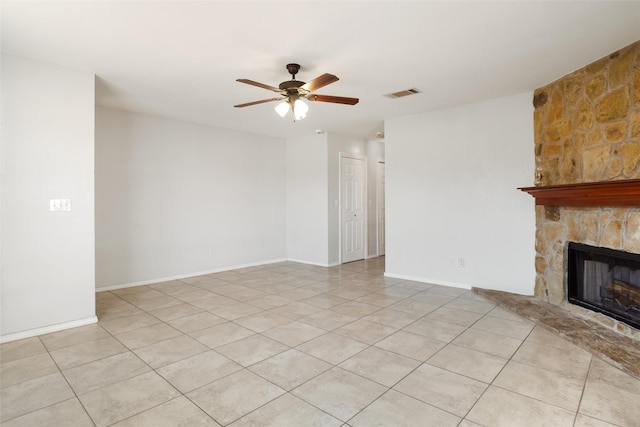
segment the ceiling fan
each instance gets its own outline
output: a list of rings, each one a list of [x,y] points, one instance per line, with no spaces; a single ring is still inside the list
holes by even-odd
[[[294,116],[294,120],[300,120],[306,117],[308,107],[301,99],[305,99],[312,101],[335,103],[339,104],[354,105],[360,102],[358,98],[336,96],[315,94],[313,92],[321,88],[339,80],[337,76],[326,73],[306,83],[294,79],[300,68],[299,64],[291,63],[286,66],[287,71],[292,75],[292,79],[281,83],[278,88],[251,80],[247,79],[237,79],[236,81],[270,90],[279,94],[281,96],[236,105],[233,107],[240,108],[275,101],[283,101],[276,107],[276,111],[282,118],[291,110]]]

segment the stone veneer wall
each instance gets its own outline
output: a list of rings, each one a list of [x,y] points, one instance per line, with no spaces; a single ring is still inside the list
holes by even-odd
[[[536,185],[549,185],[640,178],[640,42],[637,42],[534,91],[534,127],[535,131]],[[568,241],[640,253],[640,203],[634,207],[536,207],[536,280],[534,294],[554,304],[565,304],[565,273],[566,245]]]

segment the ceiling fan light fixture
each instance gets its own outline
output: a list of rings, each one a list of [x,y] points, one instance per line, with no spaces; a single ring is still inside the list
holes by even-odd
[[[294,115],[295,120],[301,120],[305,118],[309,109],[308,105],[300,99],[296,99],[293,104],[292,108]]]
[[[285,100],[280,103],[275,107],[275,112],[276,110],[277,114],[284,118],[287,114],[290,108],[290,106],[289,102]]]

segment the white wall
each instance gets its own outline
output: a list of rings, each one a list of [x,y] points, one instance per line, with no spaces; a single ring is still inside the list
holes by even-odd
[[[289,139],[286,144],[286,168],[287,172],[286,185],[287,198],[286,202],[287,216],[287,251],[289,259],[302,262],[326,266],[328,262],[328,223],[327,200],[328,194],[327,181],[328,177],[327,160],[327,134],[313,134],[305,137]]]
[[[3,54],[2,58],[1,195],[1,339],[5,341],[87,323],[95,322],[94,241],[94,75],[67,69],[36,61]],[[49,212],[49,199],[71,199],[71,212]]]
[[[98,107],[96,119],[96,281],[99,288],[113,287],[273,261],[286,259],[286,243],[285,140],[226,130]]]
[[[534,166],[533,146],[532,93],[524,94],[415,116],[389,120],[385,124],[387,244],[386,269],[387,275],[456,286],[498,289],[524,294],[532,294],[534,286],[534,259],[535,215],[533,198],[515,188],[532,185]],[[458,258],[464,258],[464,269],[457,266]]]

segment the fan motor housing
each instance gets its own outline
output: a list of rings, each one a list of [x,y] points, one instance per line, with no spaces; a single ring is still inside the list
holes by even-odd
[[[280,83],[279,88],[279,89],[284,90],[288,90],[294,88],[298,88],[304,85],[305,83],[306,82],[295,80],[291,80]]]

